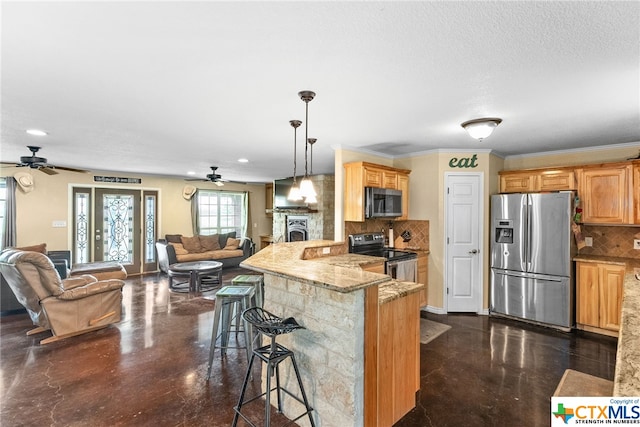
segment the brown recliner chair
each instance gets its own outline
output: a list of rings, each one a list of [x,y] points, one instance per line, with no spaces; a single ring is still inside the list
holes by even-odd
[[[92,275],[83,275],[61,280],[52,262],[46,255],[36,252],[7,249],[0,253],[0,271],[16,296],[17,300],[26,308],[36,328],[26,333],[30,335],[50,330],[54,335],[39,342],[45,344],[105,327],[121,320],[122,306],[122,289],[124,282],[118,279],[112,279],[99,281]]]

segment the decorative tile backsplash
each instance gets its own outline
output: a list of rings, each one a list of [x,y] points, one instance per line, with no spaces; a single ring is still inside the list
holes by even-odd
[[[362,222],[345,222],[345,237],[351,234],[355,234],[371,232],[377,232],[384,231],[386,236],[391,223],[394,230],[394,237],[398,237],[405,231],[411,232],[411,240],[405,244],[410,247],[422,250],[429,250],[429,221],[422,220],[391,221],[383,219],[369,219]]]
[[[640,232],[640,227],[582,225],[582,237],[593,237],[593,246],[584,248],[578,251],[580,255],[597,255],[618,257],[640,259],[640,250],[633,249],[633,244],[634,236]]]

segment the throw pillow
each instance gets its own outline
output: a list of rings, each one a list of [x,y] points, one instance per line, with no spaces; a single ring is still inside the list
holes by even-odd
[[[199,237],[200,243],[204,251],[212,251],[221,249],[220,247],[218,233],[213,235],[200,235]]]
[[[184,247],[182,244],[183,243],[169,243],[170,245],[174,247],[175,253],[177,255],[186,255],[189,253]]]
[[[15,249],[25,251],[29,251],[38,252],[44,254],[48,253],[47,252],[46,247],[46,243],[40,243],[42,244],[28,246],[24,247],[17,247],[13,249]]]
[[[188,237],[182,236],[181,241],[184,247],[188,252],[193,253],[198,253],[202,252],[202,248],[198,236]]]
[[[230,238],[236,238],[236,233],[235,231],[231,231],[233,232],[219,234],[219,245],[222,249],[223,248],[226,246],[227,239]]]
[[[225,247],[222,249],[227,250],[236,250],[239,248],[240,244],[240,239],[236,239],[228,237]]]
[[[166,234],[165,237],[166,241],[170,243],[182,243],[181,240],[182,235],[180,234]]]

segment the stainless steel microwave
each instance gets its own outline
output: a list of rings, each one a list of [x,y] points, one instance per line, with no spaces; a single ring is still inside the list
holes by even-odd
[[[402,216],[402,193],[400,190],[365,187],[365,218],[392,218]]]

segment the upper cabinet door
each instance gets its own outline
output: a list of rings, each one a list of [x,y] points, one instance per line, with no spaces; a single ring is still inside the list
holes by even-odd
[[[583,207],[582,222],[596,224],[627,224],[632,222],[632,212],[631,171],[631,165],[618,167],[602,168],[586,168],[581,171],[580,187],[579,192]]]
[[[634,214],[635,218],[634,223],[636,224],[640,224],[640,162],[634,164],[634,175],[632,184],[634,189]]]
[[[398,176],[399,176],[397,172],[389,171],[384,171],[383,174],[383,188],[388,189],[399,189],[397,181],[398,181]]]
[[[408,220],[409,204],[409,176],[404,174],[398,174],[397,179],[397,189],[402,191],[402,216],[396,219],[399,220]]]
[[[382,170],[365,167],[364,170],[364,186],[367,187],[383,188],[383,174]]]
[[[533,173],[503,173],[500,177],[500,193],[509,193],[532,192],[537,191],[536,178],[538,177]]]
[[[575,180],[575,175],[573,171],[543,171],[538,178],[539,184],[539,191],[551,191],[574,190],[577,188]]]

